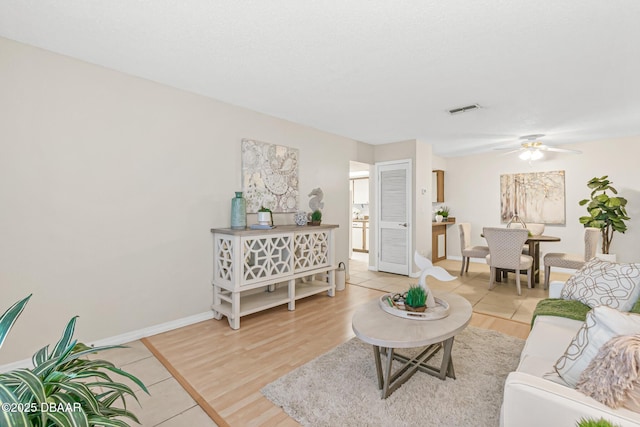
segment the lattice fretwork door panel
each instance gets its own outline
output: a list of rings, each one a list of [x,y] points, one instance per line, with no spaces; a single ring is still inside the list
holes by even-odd
[[[309,270],[329,265],[329,233],[326,231],[319,232],[313,232],[296,234],[294,244],[294,267],[296,272]]]
[[[217,280],[229,283],[233,283],[233,274],[234,270],[233,261],[234,248],[232,239],[222,237],[218,237],[215,241],[215,266],[214,273]]]
[[[262,281],[267,279],[274,278],[291,274],[292,270],[292,239],[290,235],[268,235],[270,236],[252,237],[247,237],[242,239],[243,252],[242,269],[243,284],[246,285]]]

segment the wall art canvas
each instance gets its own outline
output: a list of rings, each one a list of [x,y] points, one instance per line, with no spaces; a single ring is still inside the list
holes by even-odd
[[[298,208],[298,163],[299,149],[248,139],[242,139],[242,179],[244,196],[247,201],[247,213],[255,213],[263,206],[270,209],[274,212],[296,212]]]
[[[501,222],[507,223],[515,213],[526,223],[565,224],[565,171],[552,171],[548,172],[518,173],[501,175],[500,180],[501,202]]]

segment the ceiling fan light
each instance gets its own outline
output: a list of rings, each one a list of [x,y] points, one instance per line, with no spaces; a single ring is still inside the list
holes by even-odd
[[[532,161],[538,160],[543,158],[544,156],[543,152],[541,150],[537,149],[532,152],[530,157]]]
[[[526,150],[519,154],[519,158],[526,161],[531,159],[532,158],[532,154],[530,150]]]

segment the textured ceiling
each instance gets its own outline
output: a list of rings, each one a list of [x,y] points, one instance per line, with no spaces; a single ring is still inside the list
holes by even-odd
[[[496,147],[517,146],[519,135],[545,133],[544,142],[553,145],[640,134],[640,0],[563,0],[463,0],[433,1],[327,0],[321,1],[265,0],[1,0],[0,5],[0,36],[66,55],[368,143],[377,144],[416,138],[433,144],[435,154],[447,157],[490,150]],[[452,116],[446,110],[475,103],[481,104],[479,110]]]

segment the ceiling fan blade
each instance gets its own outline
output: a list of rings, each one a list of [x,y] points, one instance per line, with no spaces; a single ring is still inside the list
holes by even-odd
[[[556,147],[544,146],[540,146],[539,149],[545,151],[557,152],[561,153],[574,154],[582,154],[582,152],[578,150],[560,148]]]
[[[495,149],[495,150],[504,151],[502,152],[498,154],[502,156],[504,155],[507,155],[519,152],[523,151],[522,150],[522,148],[512,149],[506,148],[502,148],[504,149]],[[511,150],[509,151],[505,151],[503,150]]]

